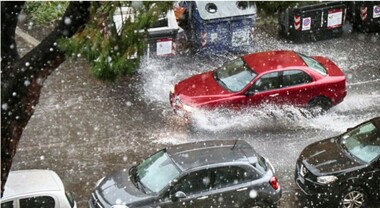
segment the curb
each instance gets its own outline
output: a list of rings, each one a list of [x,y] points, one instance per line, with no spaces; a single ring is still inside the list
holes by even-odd
[[[40,44],[40,41],[31,36],[23,31],[23,30],[18,27],[16,27],[16,35],[24,39],[25,41],[34,46],[36,46]]]

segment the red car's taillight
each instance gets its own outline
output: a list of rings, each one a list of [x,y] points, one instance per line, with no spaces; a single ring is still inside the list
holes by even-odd
[[[274,176],[270,179],[270,183],[272,187],[276,190],[279,189],[280,186],[276,177]]]

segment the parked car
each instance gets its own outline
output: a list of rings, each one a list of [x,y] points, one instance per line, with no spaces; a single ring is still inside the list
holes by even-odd
[[[259,155],[249,144],[242,140],[230,141],[204,141],[173,146],[158,151],[137,165],[114,172],[98,182],[88,202],[90,208],[129,207],[184,207],[188,208],[197,207],[265,207],[274,206],[281,196],[281,188],[274,174],[274,169],[268,160]]]
[[[325,110],[342,102],[346,94],[346,80],[345,76],[338,66],[329,59],[324,57],[316,56],[311,57],[292,51],[269,51],[250,54],[227,62],[222,66],[214,70],[192,76],[176,84],[170,91],[170,102],[172,107],[175,112],[181,115],[187,115],[195,109],[213,109],[220,108],[239,109],[252,106],[259,106],[267,103],[271,103],[281,105],[285,104],[306,107],[319,107]]]
[[[56,173],[51,170],[40,170],[35,169],[31,170],[10,171],[5,187],[4,195],[1,199],[1,208],[27,208],[31,207],[46,208],[77,208],[76,202],[71,193],[65,191],[64,184]]]
[[[369,201],[380,200],[379,189],[380,191],[380,117],[376,117],[357,126],[349,129],[344,133],[338,136],[320,141],[307,146],[302,152],[296,164],[295,177],[296,184],[306,195],[319,200],[324,200],[332,204],[339,202],[339,207],[352,208],[367,207]]]

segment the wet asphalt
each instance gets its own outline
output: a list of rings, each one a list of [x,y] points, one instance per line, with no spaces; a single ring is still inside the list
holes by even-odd
[[[259,153],[271,160],[276,170],[283,192],[279,208],[321,207],[318,202],[307,199],[296,186],[293,181],[295,162],[302,149],[310,143],[342,133],[346,129],[372,117],[380,115],[380,67],[379,63],[380,45],[380,34],[364,34],[348,31],[340,38],[312,43],[294,44],[281,40],[269,33],[258,31],[253,51],[284,49],[296,50],[311,55],[324,55],[332,58],[346,74],[348,95],[342,103],[332,109],[326,114],[311,118],[306,118],[300,114],[298,109],[291,108],[284,111],[273,107],[225,116],[211,114],[194,116],[195,123],[191,128],[179,121],[171,110],[168,100],[168,94],[171,86],[178,81],[190,75],[210,69],[235,55],[231,54],[207,57],[198,54],[184,55],[163,59],[146,59],[134,77],[121,77],[114,83],[103,82],[96,79],[90,73],[89,64],[82,60],[67,60],[46,80],[39,103],[36,107],[35,112],[24,131],[12,166],[12,170],[27,169],[50,169],[56,171],[63,181],[67,189],[73,192],[80,208],[87,207],[87,201],[97,180],[113,170],[122,169],[127,164],[138,163],[145,157],[167,145],[193,141],[216,139],[243,139],[252,144]],[[25,38],[18,37],[20,53],[26,53],[31,45]],[[373,207],[380,206],[375,203]]]

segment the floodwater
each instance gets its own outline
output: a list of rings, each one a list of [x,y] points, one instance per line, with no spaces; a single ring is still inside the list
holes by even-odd
[[[96,181],[113,170],[122,168],[127,164],[138,163],[145,157],[167,145],[193,141],[220,139],[243,139],[254,146],[257,151],[271,161],[276,169],[278,178],[283,189],[283,196],[279,208],[318,207],[315,203],[304,198],[293,182],[295,163],[296,159],[303,148],[313,142],[339,134],[347,129],[375,116],[380,116],[380,68],[379,64],[380,44],[380,34],[346,33],[340,38],[312,43],[296,44],[287,43],[264,32],[258,32],[252,52],[269,50],[290,49],[309,55],[322,55],[332,58],[347,76],[347,85],[348,95],[342,103],[334,107],[326,114],[310,118],[303,116],[300,109],[289,107],[284,110],[271,106],[257,110],[253,109],[238,113],[196,112],[193,118],[194,122],[191,128],[180,122],[173,113],[168,102],[168,96],[171,86],[183,78],[214,68],[236,55],[226,54],[210,57],[199,55],[186,55],[162,59],[146,59],[139,70],[137,75],[131,78],[121,78],[114,83],[105,83],[97,80],[89,73],[89,65],[82,61],[67,60],[46,80],[39,103],[22,136],[12,169],[53,169],[62,178],[67,189],[73,192],[80,207],[86,207],[88,198],[95,185]]]

